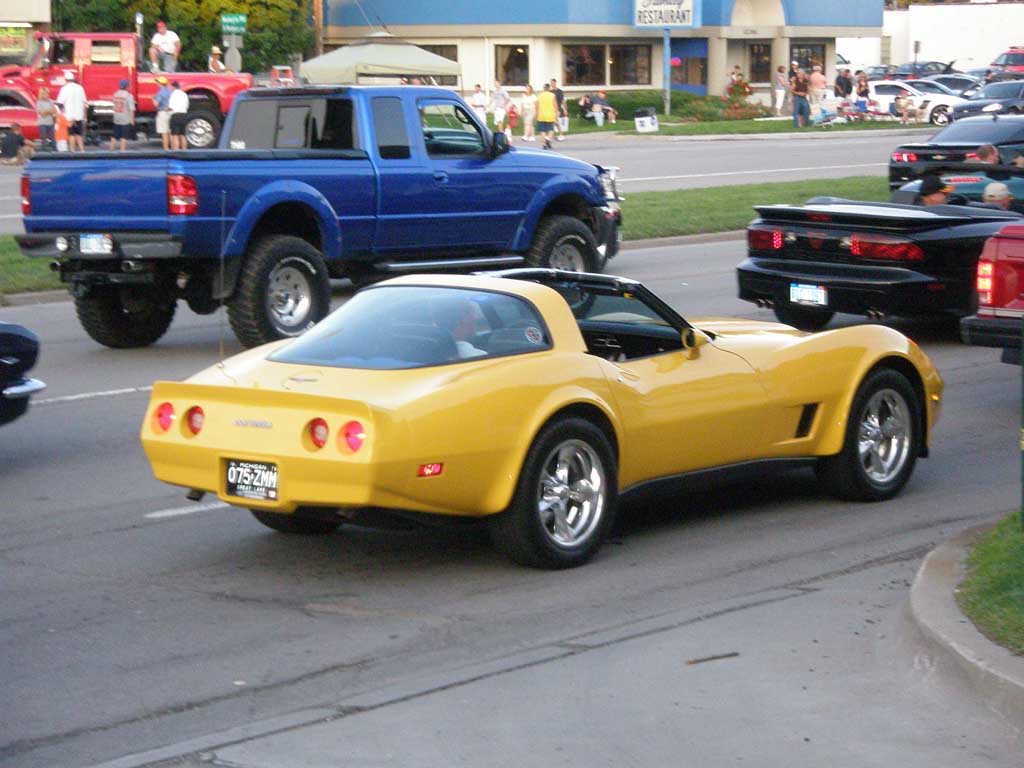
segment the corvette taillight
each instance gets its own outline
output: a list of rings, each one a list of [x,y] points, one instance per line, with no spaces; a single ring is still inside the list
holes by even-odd
[[[196,182],[191,176],[170,173],[167,177],[167,208],[168,214],[177,215],[193,215],[197,213],[199,208],[198,191]]]
[[[162,432],[167,432],[170,428],[175,418],[175,413],[173,405],[167,401],[159,405],[154,413],[154,424],[157,429]]]
[[[922,261],[924,256],[922,249],[916,243],[899,238],[882,235],[855,234],[849,238],[849,246],[852,255],[860,258],[876,260],[897,261]]]
[[[23,174],[20,180],[21,202],[21,207],[23,215],[31,215],[32,211],[30,189],[30,180],[27,174]]]
[[[198,406],[193,406],[186,412],[185,419],[188,430],[194,435],[198,434],[203,428],[205,416],[202,408]]]
[[[367,436],[365,429],[362,424],[358,421],[353,420],[346,423],[342,428],[339,434],[339,438],[343,441],[350,451],[354,453],[360,449],[365,441]]]
[[[322,418],[315,418],[309,422],[308,427],[309,437],[317,449],[323,448],[327,443],[329,436],[329,427],[326,421]]]
[[[779,229],[756,229],[752,228],[748,230],[748,245],[751,250],[781,250],[783,246],[783,232]]]
[[[993,292],[994,263],[990,261],[979,261],[977,268],[976,285],[979,305],[992,306]]]

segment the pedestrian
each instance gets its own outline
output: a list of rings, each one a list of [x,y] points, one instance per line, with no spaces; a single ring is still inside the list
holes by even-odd
[[[49,88],[41,87],[39,91],[36,108],[41,147],[44,150],[55,151],[54,133],[55,119],[60,112],[50,97]]]
[[[34,151],[31,143],[24,138],[20,124],[16,122],[11,124],[8,130],[0,139],[0,162],[6,165],[23,165],[32,155]]]
[[[530,142],[536,141],[535,125],[537,117],[537,107],[538,97],[531,85],[527,84],[522,99],[523,139]]]
[[[169,101],[173,90],[169,87],[167,77],[160,75],[155,80],[160,86],[154,98],[154,103],[156,110],[156,118],[155,123],[156,131],[161,138],[163,149],[168,151],[171,147],[170,136],[170,110]]]
[[[84,88],[76,82],[74,71],[68,71],[65,76],[66,81],[59,92],[57,99],[69,124],[69,147],[72,153],[77,145],[79,151],[84,151],[84,137],[87,101]]]
[[[168,29],[165,21],[161,20],[156,23],[156,32],[152,37],[149,52],[151,64],[153,71],[161,71],[171,73],[175,73],[181,48],[181,42],[179,36],[174,32]]]
[[[126,143],[129,136],[134,130],[136,106],[133,95],[127,90],[130,82],[126,79],[121,79],[119,90],[114,93],[112,98],[113,112],[113,132],[110,142],[110,150],[114,151],[116,142],[120,141],[120,151],[124,152],[126,148]]]
[[[552,78],[550,81],[550,89],[555,97],[556,101],[556,109],[555,130],[557,134],[557,140],[562,141],[567,133],[569,124],[569,118],[565,100],[565,95],[563,90],[558,87],[556,79]]]
[[[189,97],[182,89],[179,80],[171,83],[173,91],[169,97],[171,146],[171,150],[187,150],[185,131],[188,118]]]
[[[855,88],[857,109],[861,115],[866,115],[868,111],[868,103],[870,99],[870,87],[869,82],[865,73],[861,72],[857,80]]]
[[[228,72],[227,68],[221,58],[222,52],[218,46],[215,45],[211,47],[210,54],[208,58],[208,72],[218,74]]]
[[[599,126],[603,123],[606,117],[610,123],[615,124],[617,120],[618,111],[614,109],[606,99],[606,92],[603,90],[598,90],[596,96],[592,98],[591,108],[595,115],[595,120]],[[596,117],[599,113],[600,118]]]
[[[474,92],[470,99],[470,104],[472,108],[476,113],[482,122],[486,125],[487,121],[487,113],[488,99],[487,94],[483,91],[482,87],[479,83],[474,86]]]
[[[991,144],[983,144],[976,151],[977,161],[982,163],[991,164],[1000,164],[1001,161],[999,153],[996,147]]]
[[[774,78],[775,102],[775,109],[777,117],[783,115],[783,108],[789,87],[789,83],[784,65],[778,65]]]
[[[743,82],[744,78],[740,66],[736,64],[730,74],[727,86],[727,94],[729,91],[728,86]]]
[[[795,80],[800,67],[799,63],[794,59],[791,63],[789,73],[789,83],[791,88],[793,81]]]
[[[58,107],[54,128],[54,139],[57,152],[67,152],[69,149],[69,122]]]
[[[953,187],[949,186],[941,179],[936,175],[932,174],[926,176],[922,179],[916,201],[916,204],[924,206],[930,206],[946,204],[949,193],[953,191]]]
[[[548,150],[552,148],[551,140],[558,114],[557,99],[549,82],[537,96],[537,120],[536,127],[543,139],[543,148]]]
[[[995,181],[987,184],[984,190],[982,199],[984,203],[998,207],[1004,210],[1009,210],[1013,199],[1011,195],[1008,186],[1004,183]]]
[[[798,69],[795,77],[792,83],[791,90],[793,105],[793,114],[794,126],[799,128],[806,126],[810,118],[810,106],[808,100],[809,82],[806,74],[803,69]]]
[[[495,132],[504,132],[505,128],[505,124],[510,97],[507,91],[505,90],[500,81],[494,80],[494,89],[491,95],[491,109]]]
[[[823,74],[821,65],[814,65],[809,79],[810,99],[810,104],[820,104],[825,98],[827,91],[827,80]]]
[[[849,69],[841,69],[837,75],[834,86],[834,93],[837,98],[846,99],[850,97],[853,91],[853,82]]]

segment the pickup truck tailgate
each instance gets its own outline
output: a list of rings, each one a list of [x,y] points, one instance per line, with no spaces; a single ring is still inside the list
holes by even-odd
[[[50,230],[77,230],[96,231],[100,221],[104,230],[151,230],[167,228],[167,186],[168,160],[159,156],[137,157],[122,155],[115,164],[105,152],[93,158],[75,158],[74,162],[48,157],[33,160],[27,167],[31,213],[24,217],[26,232]]]

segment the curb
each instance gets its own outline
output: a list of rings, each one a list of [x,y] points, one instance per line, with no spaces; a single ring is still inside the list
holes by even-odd
[[[7,307],[15,307],[49,303],[70,300],[70,295],[67,289],[55,289],[36,292],[31,292],[11,294],[0,294],[0,306]]]
[[[686,135],[660,134],[635,134],[620,132],[591,132],[576,134],[568,133],[566,144],[570,144],[574,141],[584,143],[601,139],[617,141],[640,140],[647,142],[700,142],[723,141],[766,141],[778,139],[789,140],[828,140],[843,137],[870,136],[892,137],[907,136],[919,136],[930,131],[923,128],[896,128],[858,131],[832,131],[825,129],[813,131],[796,131],[769,133]],[[928,126],[931,131],[937,130],[935,126]]]
[[[935,548],[924,560],[915,577],[909,599],[910,615],[926,642],[936,654],[936,662],[943,659],[952,663],[988,708],[1019,728],[1024,721],[1024,658],[992,642],[979,632],[960,610],[954,594],[965,573],[964,562],[968,547],[982,534],[994,527],[994,523],[968,529]]]

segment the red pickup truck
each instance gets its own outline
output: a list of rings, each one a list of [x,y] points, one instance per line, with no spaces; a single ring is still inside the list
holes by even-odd
[[[35,120],[35,106],[40,87],[48,87],[54,100],[65,82],[67,73],[74,72],[78,81],[84,87],[90,107],[90,120],[102,125],[112,120],[112,97],[122,79],[127,79],[137,103],[137,125],[140,130],[153,132],[155,121],[154,97],[160,86],[156,81],[158,74],[150,72],[146,46],[132,33],[37,33],[35,44],[21,66],[0,66],[0,130],[15,122],[22,123],[30,139],[38,136]],[[178,72],[167,78],[179,81],[191,100],[186,136],[191,148],[215,147],[224,117],[236,96],[252,86],[252,75]]]
[[[978,262],[976,284],[978,300],[977,314],[962,319],[960,326],[962,340],[967,344],[990,347],[1002,348],[1002,362],[1021,365],[1021,338],[1024,319],[1024,224],[1012,224],[1004,227],[987,240]]]

